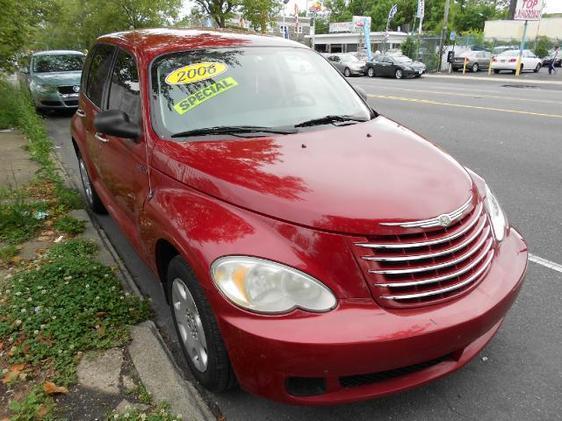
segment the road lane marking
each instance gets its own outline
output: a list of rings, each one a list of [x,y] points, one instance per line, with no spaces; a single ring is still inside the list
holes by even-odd
[[[562,273],[562,265],[559,264],[549,260],[545,259],[542,258],[532,254],[529,254],[528,257],[529,261],[533,262],[548,268],[555,271]]]
[[[542,117],[562,119],[562,114],[553,114],[541,113],[519,110],[491,107],[471,105],[436,101],[432,100],[403,97],[387,95],[380,95],[368,94],[368,97],[373,98],[385,99],[418,103],[428,105],[446,106],[451,107],[475,109],[500,112],[518,114]]]
[[[507,100],[512,101],[523,101],[543,103],[554,104],[562,104],[561,101],[548,100],[540,99],[522,98],[507,96],[496,95],[460,93],[441,91],[426,90],[405,88],[401,88],[386,86],[377,86],[377,90],[379,88],[391,90],[400,90],[402,91],[413,92],[435,94],[451,96],[469,97],[475,99],[485,98]]]

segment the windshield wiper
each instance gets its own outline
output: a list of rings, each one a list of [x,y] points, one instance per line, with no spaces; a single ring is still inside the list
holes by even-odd
[[[249,133],[263,133],[286,134],[296,133],[297,130],[290,128],[280,128],[256,126],[215,126],[213,127],[203,128],[185,131],[171,135],[172,138],[204,135],[223,134],[233,134],[233,135]]]
[[[297,124],[293,127],[302,127],[320,125],[333,123],[338,122],[363,122],[368,120],[347,115],[328,115],[323,117],[309,120]]]

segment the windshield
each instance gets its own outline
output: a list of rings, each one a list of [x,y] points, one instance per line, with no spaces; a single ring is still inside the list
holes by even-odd
[[[84,56],[75,54],[73,55],[47,55],[35,56],[33,59],[33,72],[37,73],[56,72],[81,71],[84,63]]]
[[[412,63],[412,61],[409,57],[402,55],[400,56],[395,56],[394,59],[396,62],[403,63]]]
[[[292,127],[305,121],[335,115],[351,116],[360,120],[368,120],[371,116],[370,110],[355,92],[331,65],[317,53],[305,48],[252,47],[248,48],[206,49],[170,54],[156,59],[152,66],[152,108],[154,128],[160,136],[169,138],[174,134],[192,130],[221,126]]]

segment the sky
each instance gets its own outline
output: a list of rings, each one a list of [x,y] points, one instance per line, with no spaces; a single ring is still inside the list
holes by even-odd
[[[289,0],[289,3],[285,6],[286,14],[293,14],[294,12],[295,2],[300,10],[304,10],[308,6],[310,6],[313,2],[313,0]],[[562,0],[545,0],[546,4],[544,11],[544,13],[562,13]],[[188,14],[194,4],[192,0],[183,0],[183,14]]]

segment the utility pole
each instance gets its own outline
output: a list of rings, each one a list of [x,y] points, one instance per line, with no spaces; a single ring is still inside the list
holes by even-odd
[[[444,39],[446,35],[447,31],[448,23],[448,18],[450,6],[450,0],[446,0],[445,4],[444,15],[444,20],[443,27],[441,33],[440,40],[439,53],[438,66],[437,71],[440,72],[441,68],[443,49]]]

